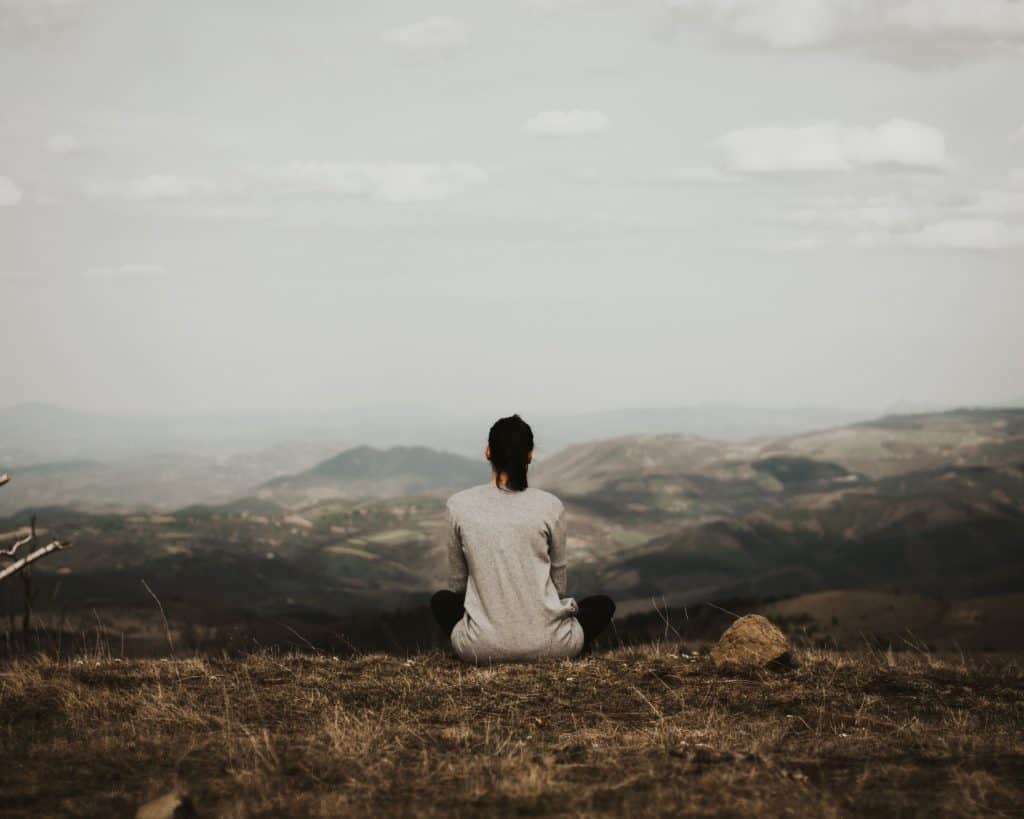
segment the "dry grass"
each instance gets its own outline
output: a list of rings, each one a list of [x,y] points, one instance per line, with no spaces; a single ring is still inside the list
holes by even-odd
[[[1013,658],[938,658],[925,654],[801,652],[795,670],[741,674],[717,672],[702,658],[679,657],[670,645],[652,645],[567,661],[473,668],[437,652],[407,658],[375,654],[340,660],[329,656],[260,654],[241,659],[116,660],[108,657],[20,660],[0,669],[0,704],[5,772],[0,807],[3,816],[130,816],[138,804],[182,783],[190,789],[201,815],[235,817],[378,815],[456,816],[533,815],[613,816],[858,815],[1020,816],[1024,797],[1024,700],[1021,665]]]

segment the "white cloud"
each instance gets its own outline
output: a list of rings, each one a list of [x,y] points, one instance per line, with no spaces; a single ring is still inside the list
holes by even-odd
[[[1020,231],[1012,231],[1005,222],[989,219],[949,219],[930,224],[908,237],[908,243],[914,247],[932,249],[999,250],[1020,242],[1021,238]]]
[[[900,27],[923,36],[946,35],[972,36],[995,40],[1024,38],[1024,7],[1019,0],[933,0],[890,0],[871,9],[885,26]]]
[[[908,41],[929,49],[975,51],[1024,41],[1024,4],[1016,0],[885,0],[879,3],[860,0],[670,0],[669,5],[691,20],[736,37],[780,49],[811,48],[836,45],[871,49],[886,41]],[[909,60],[915,56],[913,49],[894,49],[893,54]]]
[[[60,155],[66,155],[75,153],[80,150],[80,145],[77,139],[73,135],[65,133],[54,133],[46,141],[45,146],[48,151]]]
[[[1024,125],[1023,125],[1015,131],[1010,135],[1009,141],[1013,144],[1024,144]]]
[[[100,181],[89,184],[86,189],[88,195],[100,198],[117,198],[132,201],[183,200],[211,195],[217,191],[217,186],[210,180],[163,174],[156,174],[124,181]]]
[[[167,272],[167,268],[163,265],[150,263],[127,263],[117,266],[95,267],[86,268],[82,275],[88,278],[109,279],[132,278],[148,278],[164,276]]]
[[[822,0],[670,0],[669,6],[702,19],[712,25],[744,38],[758,41],[774,47],[787,48],[821,44],[829,41],[837,35],[845,19],[855,16],[844,12],[845,3]]]
[[[470,35],[467,26],[458,20],[442,17],[434,17],[382,32],[381,40],[406,51],[438,55],[460,50],[469,44]]]
[[[567,136],[599,133],[607,130],[610,125],[609,117],[601,111],[576,109],[563,111],[547,111],[536,114],[525,123],[524,130],[532,134],[548,136]]]
[[[996,189],[951,195],[935,189],[917,189],[885,195],[863,196],[847,195],[814,197],[800,207],[783,213],[776,221],[783,226],[785,236],[796,226],[802,234],[819,237],[834,245],[864,247],[954,248],[984,251],[1000,250],[1024,243],[1024,192]]]
[[[0,176],[0,207],[11,206],[17,205],[23,197],[23,193],[19,186],[15,184],[13,180],[4,176]]]
[[[487,171],[475,165],[461,162],[435,163],[296,162],[274,166],[249,168],[245,178],[215,180],[160,174],[119,181],[103,180],[86,185],[85,192],[91,197],[117,199],[134,202],[176,201],[216,206],[215,212],[225,213],[262,212],[278,197],[316,195],[396,203],[442,200],[463,192],[488,180]]]
[[[741,129],[725,134],[717,140],[724,166],[736,172],[754,174],[797,172],[827,172],[848,171],[865,167],[897,167],[911,169],[944,170],[952,166],[942,132],[930,126],[905,119],[894,119],[875,127],[853,127],[834,122],[817,123],[799,127],[771,126]]]
[[[488,180],[488,173],[478,166],[467,163],[370,163],[294,162],[267,171],[264,175],[288,193],[308,194],[315,193],[393,203],[403,203],[446,199]]]

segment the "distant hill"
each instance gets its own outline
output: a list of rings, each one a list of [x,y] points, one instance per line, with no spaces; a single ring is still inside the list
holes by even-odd
[[[1024,409],[963,408],[939,413],[888,416],[835,429],[807,433],[767,442],[762,449],[767,454],[789,454],[836,462],[851,470],[878,477],[936,467],[945,464],[956,466],[971,464],[1000,465],[1024,459]]]
[[[1024,462],[1006,466],[948,466],[874,480],[859,478],[854,482],[815,487],[795,486],[756,501],[749,495],[732,498],[733,513],[710,514],[716,504],[723,510],[731,504],[727,496],[699,498],[693,505],[709,514],[674,518],[635,508],[620,511],[620,520],[647,519],[648,532],[661,528],[665,531],[634,547],[616,550],[594,549],[595,557],[585,568],[592,586],[617,589],[621,596],[641,601],[663,597],[677,605],[733,597],[760,598],[838,588],[898,589],[951,597],[1016,593],[1024,590]],[[591,512],[593,501],[582,500],[585,510]]]
[[[448,462],[420,474],[414,464],[400,465],[391,473],[312,477],[296,483],[289,503],[362,493],[382,498],[433,486],[439,488],[486,480],[489,474],[481,456],[482,443],[494,416],[455,414],[410,404],[366,406],[328,411],[292,412],[212,412],[185,414],[98,413],[36,403],[0,407],[0,470],[16,474],[16,480],[0,496],[0,515],[42,506],[65,505],[88,511],[125,512],[148,509],[166,512],[194,503],[219,503],[256,491],[275,493],[282,487],[261,487],[266,481],[282,475],[294,475],[334,453],[358,447],[426,447],[482,463],[483,470],[461,469]],[[692,407],[642,408],[569,414],[525,413],[537,436],[534,467],[566,445],[630,433],[714,436],[731,439],[814,430],[867,418],[868,413],[826,409],[766,410],[718,405]],[[398,476],[410,466],[408,481]]]
[[[926,415],[896,416],[805,435],[740,443],[668,435],[623,437],[568,447],[531,470],[532,482],[557,493],[571,506],[577,556],[576,577],[592,588],[609,588],[648,607],[651,597],[665,596],[679,603],[734,596],[759,597],[807,592],[825,588],[897,586],[926,593],[960,595],[1007,593],[1024,590],[1024,455],[1024,410],[967,409]]]
[[[447,420],[434,410],[420,407],[375,407],[318,412],[252,411],[185,413],[110,413],[92,412],[38,403],[29,403],[0,408],[0,467],[27,466],[32,464],[85,458],[108,462],[155,455],[197,455],[223,457],[286,446],[327,446],[326,453],[361,443],[373,443],[380,433],[403,431],[410,438],[389,443],[420,443],[432,440]]]
[[[144,509],[168,511],[190,504],[224,502],[248,493],[253,486],[275,475],[294,473],[316,463],[331,450],[322,446],[296,444],[222,456],[182,453],[161,453],[128,457],[107,462],[85,459],[0,468],[10,470],[13,480],[0,491],[0,515],[47,506],[69,506],[91,511],[128,512]]]
[[[652,598],[676,607],[707,601],[768,598],[846,588],[960,598],[1024,593],[1024,411],[984,409],[888,418],[810,434],[743,442],[727,442],[677,435],[626,436],[571,446],[530,468],[530,485],[554,490],[568,506],[569,587],[575,596],[608,591],[619,601],[621,613],[650,612]],[[147,601],[138,578],[148,578],[158,594],[268,612],[300,610],[326,618],[361,609],[380,610],[422,600],[445,579],[443,498],[449,491],[489,480],[487,462],[429,448],[359,446],[258,485],[258,492],[224,503],[134,514],[96,514],[65,508],[39,508],[39,525],[76,546],[47,559],[36,575],[44,605],[92,606]],[[57,487],[52,470],[88,476],[94,464],[77,463],[17,472],[0,497],[21,482]],[[0,546],[19,536],[28,520],[22,515],[0,519]],[[146,468],[154,479],[162,472],[152,461]],[[236,573],[230,582],[218,583],[220,572]]]
[[[711,404],[685,407],[640,408],[572,413],[551,413],[518,406],[501,413],[452,413],[424,406],[399,404],[357,407],[323,411],[213,412],[182,414],[100,413],[36,403],[0,407],[0,468],[85,458],[108,462],[147,455],[173,453],[223,456],[294,444],[328,444],[335,451],[362,444],[379,447],[428,445],[438,449],[476,458],[487,430],[499,415],[519,411],[535,429],[538,459],[570,444],[630,434],[682,434],[729,440],[793,434],[865,420],[879,413],[829,408],[758,408]]]
[[[706,474],[710,466],[723,462],[733,448],[730,444],[696,437],[670,434],[632,435],[571,445],[531,466],[529,474],[531,481],[537,485],[575,495],[582,495],[604,487],[622,478],[638,479],[651,474]]]
[[[669,434],[725,441],[740,441],[748,439],[790,435],[849,424],[879,416],[880,411],[857,410],[829,407],[798,407],[770,408],[708,403],[690,406],[649,408],[643,407],[553,415],[541,413],[527,417],[545,453],[573,444],[634,434],[659,435]]]
[[[538,462],[529,473],[539,486],[572,494],[588,494],[623,480],[697,476],[720,481],[755,480],[758,470],[768,476],[772,471],[769,465],[800,460],[820,478],[824,472],[838,469],[875,478],[945,465],[983,464],[996,466],[1024,459],[1024,409],[1004,409],[959,409],[940,413],[887,417],[798,435],[736,442],[670,434],[620,436],[605,440],[574,444]]]
[[[744,512],[743,496],[756,505],[773,492],[853,481],[857,475],[873,478],[948,465],[984,464],[996,466],[1024,460],[1024,409],[964,409],[940,413],[893,416],[794,435],[746,440],[717,440],[668,432],[625,435],[576,443],[541,455],[559,429],[536,423],[537,452],[529,477],[534,485],[582,498],[594,509],[604,508],[616,516],[644,507],[677,517]],[[268,498],[286,492],[286,503],[312,502],[321,497],[388,497],[487,481],[490,471],[479,450],[479,431],[469,456],[439,446],[401,445],[385,449],[366,443],[353,447],[326,431],[320,439],[292,440],[241,451],[181,450],[124,455],[108,460],[81,454],[74,443],[78,424],[90,425],[97,419],[57,408],[24,406],[0,411],[0,470],[10,471],[16,479],[0,493],[0,514],[47,505],[65,505],[93,511],[170,510],[194,503],[218,503],[261,491]],[[137,420],[100,417],[104,433],[85,450],[133,446],[155,441],[152,429]],[[66,453],[57,460],[37,462],[12,460],[11,452],[45,438],[53,453]],[[235,443],[258,441],[259,426],[240,424]],[[589,427],[583,422],[574,434],[583,435]],[[180,429],[181,441],[197,442]],[[324,458],[341,450],[343,454],[322,463]],[[217,439],[212,429],[207,445]]]
[[[489,466],[483,458],[474,459],[421,446],[399,446],[383,449],[365,445],[349,449],[296,475],[280,477],[265,483],[257,491],[258,496],[292,504],[305,503],[328,498],[393,497],[436,491],[452,490],[488,480],[491,473]]]

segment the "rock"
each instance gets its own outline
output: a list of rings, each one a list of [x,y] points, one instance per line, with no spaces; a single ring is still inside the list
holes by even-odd
[[[183,792],[175,790],[159,797],[139,807],[135,815],[136,819],[188,819],[198,815],[189,796]]]
[[[716,645],[711,648],[710,656],[716,666],[761,667],[771,664],[786,663],[790,658],[790,648],[787,638],[779,629],[763,616],[754,614],[738,618],[724,633]]]

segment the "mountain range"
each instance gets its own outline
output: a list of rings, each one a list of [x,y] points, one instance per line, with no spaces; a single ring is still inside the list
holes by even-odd
[[[156,454],[180,453],[220,456],[264,450],[282,445],[328,443],[334,453],[360,444],[380,447],[426,445],[474,458],[482,451],[489,425],[497,418],[478,413],[452,413],[421,405],[374,405],[333,411],[227,412],[204,412],[181,414],[98,413],[36,403],[0,407],[0,468],[83,459],[110,461]],[[689,434],[730,440],[769,435],[785,435],[869,419],[879,412],[825,407],[761,408],[706,403],[690,407],[638,408],[576,413],[557,413],[513,407],[506,414],[518,411],[533,425],[537,439],[537,454],[541,457],[569,444],[636,432]]]
[[[613,593],[622,616],[652,611],[653,600],[677,609],[713,600],[774,598],[845,589],[962,599],[1024,593],[1024,409],[971,409],[887,417],[794,435],[733,441],[669,434],[628,435],[569,445],[530,466],[530,484],[557,493],[568,509],[571,594]],[[333,618],[418,605],[445,580],[443,501],[451,491],[490,479],[487,462],[421,446],[374,447],[360,444],[291,473],[260,481],[233,497],[166,510],[143,507],[127,513],[75,505],[28,504],[38,514],[40,533],[75,542],[73,548],[49,557],[36,569],[40,606],[67,612],[150,612],[153,601],[142,580],[170,606],[188,607],[190,622],[238,624],[239,618],[268,617],[290,624],[331,623]],[[24,535],[29,508],[0,520],[0,545]],[[30,481],[56,482],[47,466],[16,472],[0,496]],[[1012,611],[1008,604],[983,610]]]
[[[0,495],[0,515],[39,505],[64,505],[87,511],[128,512],[142,510],[166,512],[195,503],[219,503],[250,494],[283,498],[289,503],[315,498],[325,475],[296,476],[345,451],[361,447],[384,451],[400,446],[427,457],[425,444],[449,457],[450,472],[422,465],[427,471],[411,482],[392,475],[391,479],[352,476],[351,487],[321,485],[328,494],[392,496],[419,489],[443,489],[460,484],[475,468],[448,456],[463,456],[487,474],[482,452],[491,418],[457,416],[418,406],[365,407],[333,413],[219,413],[155,416],[88,413],[41,404],[24,404],[0,410],[0,471],[18,472],[19,480]],[[563,415],[528,414],[536,434],[534,474],[544,472],[543,462],[574,445],[590,446],[610,439],[657,435],[673,440],[673,452],[688,445],[675,439],[698,439],[692,446],[739,452],[777,440],[781,446],[805,447],[809,456],[828,459],[827,446],[842,453],[843,435],[829,432],[859,423],[876,424],[864,412],[816,408],[758,409],[709,404],[694,407],[630,409]],[[877,431],[874,442],[862,431],[849,440],[871,468],[885,432]],[[952,441],[971,430],[948,429]],[[898,454],[887,456],[899,470]]]
[[[430,448],[483,464],[482,453],[492,418],[470,414],[458,415],[416,405],[372,406],[333,412],[228,412],[176,415],[100,414],[41,404],[23,404],[0,409],[0,470],[20,473],[21,479],[5,494],[0,492],[0,514],[42,504],[74,506],[83,510],[121,512],[143,509],[167,511],[198,502],[221,502],[262,490],[266,483],[302,472],[343,451],[363,445],[384,451],[396,446]],[[685,434],[737,439],[763,435],[791,434],[862,419],[864,412],[818,408],[764,410],[720,405],[694,407],[633,409],[565,415],[527,413],[536,434],[535,463],[570,444],[643,430],[652,433]],[[374,495],[401,493],[412,485],[398,481],[357,487]],[[451,476],[457,485],[465,473],[458,470]]]

